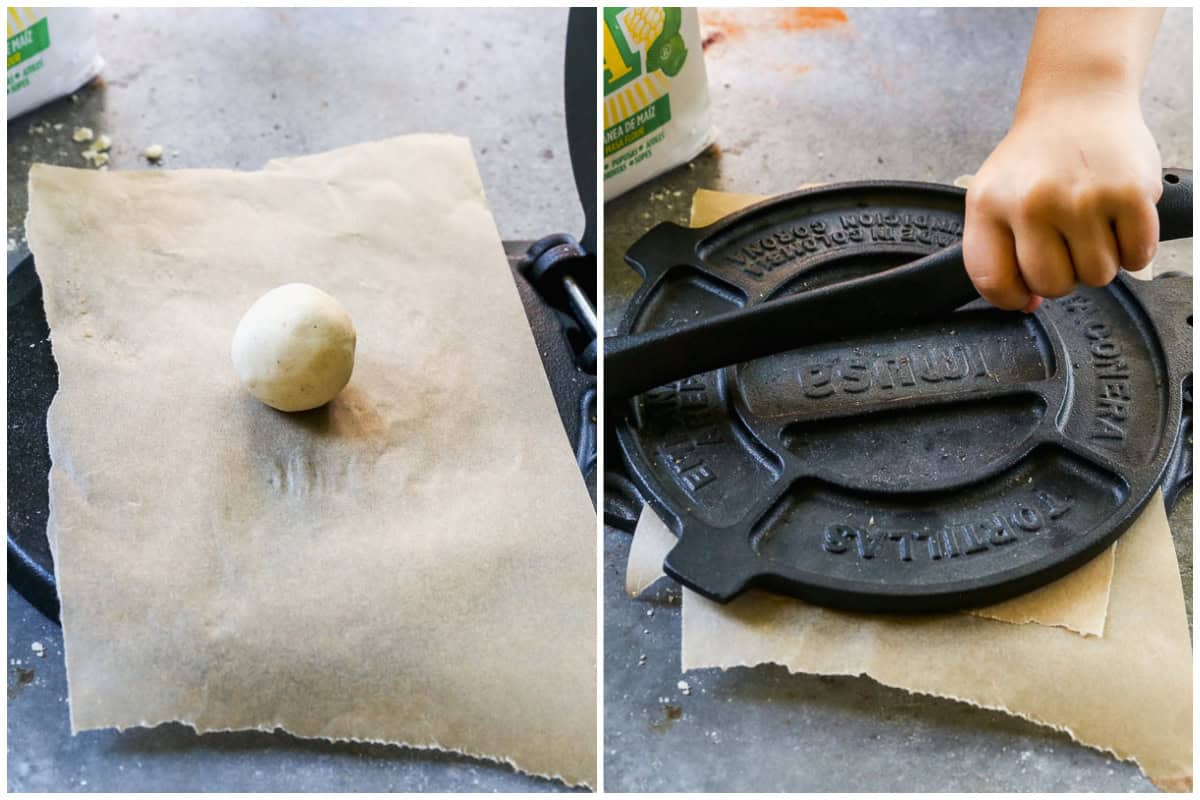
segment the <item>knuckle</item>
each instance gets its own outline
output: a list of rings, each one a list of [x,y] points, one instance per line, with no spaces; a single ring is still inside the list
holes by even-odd
[[[1139,228],[1121,231],[1119,244],[1120,260],[1132,264],[1144,264],[1149,262],[1157,252],[1157,238],[1153,231]]]
[[[984,271],[984,272],[971,272],[971,280],[976,286],[980,293],[993,294],[1002,294],[1003,290],[1008,288],[1008,283],[995,272]]]
[[[1072,191],[1069,204],[1069,208],[1072,213],[1079,217],[1094,215],[1102,209],[1106,201],[1104,189],[1093,184],[1087,184]]]
[[[1099,199],[1108,204],[1118,206],[1136,206],[1147,201],[1148,197],[1144,187],[1132,180],[1116,180],[1102,187]]]
[[[1123,266],[1132,270],[1138,270],[1150,264],[1157,252],[1157,242],[1150,239],[1142,241],[1136,241],[1128,243],[1122,243]]]
[[[1070,199],[1064,196],[1064,191],[1057,185],[1043,181],[1039,181],[1028,186],[1021,192],[1018,201],[1019,212],[1027,218],[1043,218],[1061,211],[1070,206]]]
[[[1115,267],[1108,264],[1105,264],[1100,266],[1096,266],[1080,275],[1080,282],[1091,287],[1102,287],[1107,285],[1115,278],[1117,271]]]
[[[1074,282],[1072,276],[1065,275],[1062,270],[1045,266],[1033,265],[1025,275],[1025,282],[1034,293],[1049,298],[1055,298],[1064,296],[1072,290]]]
[[[999,195],[989,184],[973,182],[967,192],[965,202],[968,215],[989,215],[1000,210],[1002,205]]]
[[[1013,275],[1001,270],[991,269],[985,269],[969,273],[975,288],[983,298],[993,305],[1008,310],[1015,310],[1021,308],[1026,301],[1025,294],[1014,279]]]

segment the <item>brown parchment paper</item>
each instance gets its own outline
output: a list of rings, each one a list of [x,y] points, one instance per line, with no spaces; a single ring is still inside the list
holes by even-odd
[[[762,592],[751,592],[723,607],[685,589],[683,593],[681,662],[683,670],[778,663],[795,672],[844,675],[867,675],[884,684],[998,710],[1067,732],[1078,742],[1136,761],[1156,786],[1173,791],[1192,790],[1192,657],[1178,565],[1160,494],[1156,495],[1113,552],[1107,619],[1103,637],[1085,637],[1053,625],[1011,625],[969,614],[895,618],[834,611]],[[734,209],[730,207],[692,220],[714,220]]]
[[[460,751],[575,784],[594,784],[596,756],[595,517],[561,423],[466,140],[447,136],[408,136],[295,160],[258,173],[212,170],[103,173],[35,165],[31,173],[29,241],[36,256],[61,384],[48,417],[51,457],[49,529],[60,587],[73,731],[183,721],[200,731],[281,728],[298,736],[387,742]],[[230,363],[230,337],[242,313],[263,291],[291,281],[311,282],[341,300],[359,333],[356,364],[350,385],[327,407],[291,416],[262,406],[239,386]]]
[[[964,614],[898,618],[839,612],[764,593],[751,592],[723,607],[685,589],[682,602],[682,668],[729,667],[774,663],[786,666],[790,671],[831,675],[867,675],[886,685],[999,710],[1069,733],[1078,742],[1136,762],[1152,782],[1169,791],[1192,790],[1192,661],[1180,576],[1161,496],[1156,496],[1134,526],[1122,537],[1116,560],[1106,634],[1101,638],[1082,637],[1061,628],[1038,625],[1013,625]]]

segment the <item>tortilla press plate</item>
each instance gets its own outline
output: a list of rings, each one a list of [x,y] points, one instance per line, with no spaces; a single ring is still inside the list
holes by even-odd
[[[1122,275],[1106,288],[1083,288],[1027,314],[999,311],[978,300],[932,323],[791,350],[658,387],[613,410],[618,448],[637,489],[680,537],[663,565],[668,574],[708,598],[723,602],[757,586],[832,607],[873,612],[937,611],[992,604],[1042,586],[1097,556],[1130,526],[1160,484],[1171,501],[1191,477],[1191,277],[1173,276],[1141,281]],[[874,182],[831,186],[783,196],[701,229],[659,225],[634,244],[626,258],[646,279],[630,303],[618,332],[625,334],[670,327],[771,299],[879,272],[952,245],[962,237],[965,191],[931,183]],[[879,305],[903,300],[879,296]]]

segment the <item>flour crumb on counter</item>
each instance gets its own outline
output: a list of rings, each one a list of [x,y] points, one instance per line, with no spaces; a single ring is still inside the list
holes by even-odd
[[[31,644],[31,648],[34,654],[39,657],[44,657],[45,653],[45,649],[43,644],[39,641],[35,641]]]
[[[677,683],[677,687],[681,693],[685,696],[691,695],[691,688],[688,682],[682,680]]]
[[[157,144],[153,144],[145,148],[143,155],[149,162],[156,163],[160,161],[163,155],[163,147]]]
[[[107,151],[111,148],[111,140],[109,136],[105,134],[101,134],[96,140],[93,146],[95,150],[102,152]]]
[[[73,140],[80,143],[93,141],[94,134],[90,127],[76,127],[73,132],[72,137]]]
[[[86,150],[82,151],[81,156],[95,167],[102,167],[109,162],[109,158],[108,154],[97,150],[93,147]]]

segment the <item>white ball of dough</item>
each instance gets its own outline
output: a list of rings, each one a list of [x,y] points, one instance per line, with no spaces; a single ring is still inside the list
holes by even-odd
[[[232,358],[235,371],[249,392],[265,404],[285,412],[303,411],[321,406],[333,399],[349,381],[353,370],[356,336],[350,315],[332,296],[310,285],[294,283],[281,286],[266,293],[253,304],[238,324],[232,343]]]

